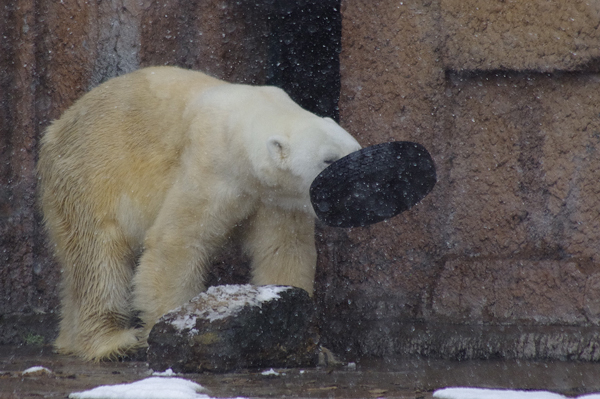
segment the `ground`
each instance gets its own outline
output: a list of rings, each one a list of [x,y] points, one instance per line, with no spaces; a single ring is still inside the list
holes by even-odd
[[[373,398],[377,397],[430,399],[434,390],[451,386],[465,386],[537,390],[548,390],[572,396],[593,392],[600,392],[600,363],[568,362],[538,362],[497,360],[475,361],[456,361],[406,358],[402,359],[362,359],[356,363],[356,368],[275,369],[280,375],[263,375],[261,370],[246,370],[224,374],[188,374],[183,377],[194,381],[209,389],[211,397],[276,398],[280,397],[303,398]],[[19,347],[9,346],[0,346],[0,398],[66,398],[69,393],[86,390],[101,385],[109,385],[136,381],[150,376],[152,372],[144,361],[90,363],[71,357],[53,354],[50,347],[30,346]],[[43,366],[51,370],[51,374],[24,374],[20,372],[34,366]]]

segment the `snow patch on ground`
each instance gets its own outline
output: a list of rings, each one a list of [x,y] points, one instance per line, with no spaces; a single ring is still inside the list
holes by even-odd
[[[35,366],[27,369],[22,372],[22,375],[37,373],[53,373],[49,369],[42,366]]]
[[[286,375],[286,373],[282,373],[275,371],[272,367],[270,370],[266,370],[261,373],[261,375],[266,376],[273,376]],[[302,374],[302,371],[301,372]]]
[[[77,399],[180,399],[209,399],[209,395],[197,393],[205,390],[205,388],[194,382],[179,378],[150,377],[142,380],[127,384],[122,384],[106,386],[100,386],[87,391],[71,393],[68,398]]]
[[[438,390],[433,393],[433,398],[444,399],[567,399],[567,397],[559,394],[546,391],[530,391],[516,390],[494,389],[472,388],[453,387]],[[600,394],[590,394],[577,397],[576,399],[600,399]]]
[[[276,371],[272,368],[269,370],[264,371],[260,374],[265,375],[280,375],[279,372]]]
[[[193,329],[196,324],[196,319],[199,317],[209,320],[210,322],[238,314],[245,306],[256,306],[261,307],[263,303],[280,298],[279,294],[291,288],[287,286],[282,286],[268,285],[264,286],[242,285],[226,285],[211,287],[205,292],[200,294],[187,304],[173,311],[181,314],[170,323],[180,331]],[[197,305],[202,302],[202,306]]]
[[[154,371],[152,374],[153,376],[166,377],[170,377],[178,375],[170,368],[166,370],[161,372]]]

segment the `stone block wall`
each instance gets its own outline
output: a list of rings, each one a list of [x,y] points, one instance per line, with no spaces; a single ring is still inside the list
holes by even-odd
[[[174,65],[206,71],[222,79],[253,84],[264,83],[266,78],[264,40],[266,22],[248,24],[246,19],[252,20],[255,9],[239,2],[224,0],[190,2],[168,1],[153,1],[143,2],[126,0],[94,2],[65,1],[36,3],[25,0],[18,0],[0,7],[0,89],[0,343],[19,343],[30,330],[51,340],[55,333],[56,313],[58,309],[59,268],[51,257],[52,250],[47,248],[39,214],[36,210],[36,184],[35,169],[38,139],[44,129],[80,96],[107,79],[150,65]]]
[[[591,1],[441,0],[343,0],[340,65],[341,87],[339,109],[341,124],[365,146],[392,140],[413,140],[427,146],[436,161],[439,181],[433,192],[414,208],[389,221],[366,228],[336,229],[319,225],[317,235],[319,254],[316,299],[321,320],[323,342],[343,356],[416,354],[457,358],[505,356],[510,357],[600,360],[600,332],[600,168],[597,160],[600,149],[600,4]],[[71,0],[39,3],[19,0],[0,8],[0,108],[0,343],[22,342],[24,330],[52,338],[58,301],[59,271],[46,247],[35,209],[35,166],[38,138],[43,129],[82,94],[108,78],[145,66],[168,64],[203,70],[228,81],[261,84],[273,78],[268,51],[274,37],[269,36],[270,23],[259,3],[229,0],[139,2],[126,0],[85,3]],[[220,261],[220,269],[239,263],[235,271],[211,277],[211,283],[241,282],[248,274],[235,251]],[[263,4],[294,4],[300,15],[311,2],[267,1]],[[300,60],[310,57],[282,49],[278,56],[293,54]],[[337,58],[337,44],[327,47],[328,57]],[[317,98],[317,110],[332,105]]]
[[[36,208],[36,165],[38,140],[46,127],[83,94],[108,79],[149,65],[172,65],[204,71],[216,77],[235,83],[280,85],[297,101],[312,112],[336,118],[339,92],[339,53],[341,25],[338,0],[324,0],[317,2],[291,2],[219,0],[182,1],[175,0],[147,1],[116,0],[85,2],[66,0],[59,2],[36,2],[17,0],[0,6],[0,157],[0,344],[25,342],[28,335],[42,335],[48,343],[56,334],[60,271],[52,256],[52,248],[47,247],[39,213]],[[248,282],[249,272],[247,262],[240,255],[239,248],[227,248],[209,277],[209,285]]]
[[[600,5],[596,2],[447,0],[369,1],[343,1],[342,6],[343,24],[341,64],[342,90],[340,104],[341,122],[364,146],[390,140],[414,140],[429,148],[437,164],[439,181],[433,192],[414,209],[380,225],[341,232],[323,228],[325,246],[322,252],[324,305],[332,346],[361,354],[394,354],[415,353],[461,358],[466,347],[472,356],[487,357],[499,353],[495,348],[517,347],[505,356],[598,359],[600,315],[598,281],[600,277],[600,74]],[[534,327],[557,338],[537,343],[531,351],[515,345]],[[578,328],[592,328],[578,350],[568,342],[582,332]],[[510,334],[497,333],[508,325],[514,328]],[[337,340],[350,325],[353,332]]]

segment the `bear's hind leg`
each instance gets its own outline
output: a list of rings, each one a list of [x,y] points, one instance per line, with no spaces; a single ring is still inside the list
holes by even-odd
[[[312,297],[317,257],[314,238],[314,217],[304,212],[271,207],[261,207],[251,219],[245,231],[244,242],[244,249],[252,257],[252,283],[259,285],[273,284],[294,286],[306,290]]]
[[[134,257],[133,253],[115,224],[109,222],[107,226],[97,228],[91,242],[89,236],[78,231],[66,245],[62,251],[64,260],[61,312],[60,332],[55,345],[59,352],[78,355],[90,360],[97,360],[115,358],[135,349],[140,346],[136,329],[130,327],[131,321],[130,296]]]

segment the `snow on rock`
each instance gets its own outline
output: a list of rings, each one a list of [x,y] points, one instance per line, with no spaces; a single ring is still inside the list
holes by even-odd
[[[177,373],[211,371],[221,372],[244,368],[289,367],[300,367],[313,365],[317,357],[318,335],[315,331],[314,318],[314,304],[306,291],[295,287],[278,286],[228,285],[212,287],[186,304],[164,315],[154,327],[149,336],[148,360],[151,368],[158,371],[170,368]]]
[[[142,380],[127,384],[123,384],[104,386],[100,386],[87,391],[71,393],[68,398],[75,399],[177,399],[210,399],[208,395],[198,393],[206,391],[204,387],[194,382],[180,378],[173,378],[151,377]]]
[[[256,306],[261,307],[263,303],[279,298],[280,293],[293,287],[269,285],[265,286],[241,285],[224,285],[220,286],[210,287],[206,292],[202,293],[193,299],[187,304],[173,311],[178,312],[181,316],[169,322],[181,331],[186,330],[191,330],[195,326],[197,317],[205,318],[211,322],[237,314],[246,306]],[[210,304],[210,306],[197,306],[203,304]]]
[[[567,399],[567,397],[559,394],[546,391],[529,391],[517,390],[495,389],[473,388],[454,387],[437,390],[433,394],[433,398],[444,399]],[[600,399],[600,394],[591,394],[580,396],[575,399]]]

